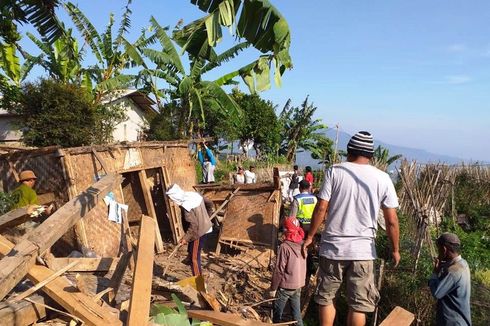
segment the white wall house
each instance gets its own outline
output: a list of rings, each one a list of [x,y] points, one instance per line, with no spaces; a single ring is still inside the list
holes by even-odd
[[[136,90],[127,89],[114,92],[102,99],[102,104],[112,106],[122,106],[127,119],[116,126],[113,134],[114,142],[133,141],[139,141],[148,122],[146,117],[155,110],[151,107],[156,103],[145,94]]]
[[[122,106],[127,119],[116,126],[113,135],[113,142],[119,142],[127,141],[129,142],[141,140],[142,133],[148,121],[146,117],[155,110],[151,107],[156,103],[145,94],[136,90],[127,89],[113,92],[109,95],[104,97],[100,103],[110,106],[115,105]],[[15,122],[18,120],[18,116],[10,113],[6,110],[0,109],[0,142],[15,145],[21,143],[22,132],[15,126]]]

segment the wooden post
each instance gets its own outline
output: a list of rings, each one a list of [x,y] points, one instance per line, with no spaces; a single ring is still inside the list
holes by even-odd
[[[134,326],[147,325],[149,320],[150,305],[151,297],[151,289],[153,273],[154,251],[153,251],[155,231],[155,221],[150,217],[143,215],[141,219],[135,268],[133,276],[133,280],[127,324],[129,326]]]
[[[172,230],[174,244],[177,244],[184,235],[184,232],[181,219],[180,213],[177,209],[176,205],[169,199],[166,193],[171,184],[171,180],[167,170],[165,166],[161,166],[163,179],[162,183],[164,190],[165,203],[166,203],[169,220]]]
[[[71,200],[78,195],[78,191],[74,182],[74,173],[73,168],[71,162],[71,158],[70,154],[66,155],[66,154],[63,150],[59,149],[58,153],[60,160],[65,181],[68,185],[68,192],[69,200]],[[76,238],[79,248],[82,252],[90,247],[89,245],[85,227],[83,220],[79,220],[75,226],[75,230]]]
[[[0,303],[0,321],[1,325],[5,326],[9,326],[28,325],[34,324],[40,319],[46,317],[46,310],[44,306],[45,302],[44,298],[39,295],[34,295],[30,297],[32,302],[25,301],[13,303],[6,302]]]
[[[81,319],[88,325],[122,325],[117,316],[113,316],[110,311],[105,308],[100,306],[88,296],[80,292],[74,291],[72,283],[66,278],[61,276],[55,279],[43,287],[43,291],[71,314]],[[27,278],[33,282],[38,283],[52,276],[55,272],[42,265],[34,265],[27,271]],[[14,248],[14,244],[9,241],[0,235],[0,255],[8,255]]]
[[[18,243],[12,250],[11,254],[0,260],[0,299],[3,299],[26,274],[31,267],[35,264],[36,257],[52,246],[61,237],[78,221],[88,213],[117,183],[121,181],[121,176],[117,175],[107,175],[78,196],[67,203],[54,213],[39,226],[28,234],[27,238]]]
[[[147,183],[147,175],[145,170],[140,170],[138,173],[139,178],[145,202],[149,216],[155,221],[155,249],[158,254],[164,252],[164,248],[162,239],[158,224],[157,218],[150,190]]]

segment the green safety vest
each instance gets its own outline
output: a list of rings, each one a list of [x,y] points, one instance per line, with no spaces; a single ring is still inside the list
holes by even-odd
[[[315,206],[316,206],[317,200],[316,196],[309,194],[300,194],[295,197],[298,203],[298,211],[296,217],[302,224],[310,224]]]

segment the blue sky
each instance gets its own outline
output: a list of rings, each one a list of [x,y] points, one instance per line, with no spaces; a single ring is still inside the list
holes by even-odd
[[[378,140],[398,145],[424,149],[437,153],[451,155],[467,159],[490,161],[490,87],[490,1],[425,0],[407,1],[398,0],[316,1],[272,1],[288,20],[292,34],[291,53],[295,67],[284,75],[282,88],[273,88],[261,94],[281,108],[289,97],[299,106],[307,94],[318,108],[317,114],[330,128],[338,124],[342,130],[351,133],[361,130],[370,130]],[[161,25],[174,26],[181,17],[187,23],[202,16],[201,12],[186,0],[149,1],[133,0],[132,29],[128,39],[134,40],[142,28],[148,26],[149,15],[154,15]],[[107,23],[109,12],[114,12],[118,18],[125,3],[119,0],[78,1],[82,11],[102,30]],[[246,64],[257,57],[257,51],[252,49],[208,77],[211,79]],[[223,49],[233,44],[233,38],[227,36],[220,45]],[[60,9],[60,16],[65,22],[69,21]]]

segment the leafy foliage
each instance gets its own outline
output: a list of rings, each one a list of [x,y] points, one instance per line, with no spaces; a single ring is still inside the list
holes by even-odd
[[[112,127],[121,114],[120,112],[114,112],[94,104],[93,97],[90,92],[73,84],[65,84],[52,80],[43,79],[36,83],[27,83],[22,88],[22,95],[20,104],[11,110],[21,116],[21,124],[23,128],[23,140],[27,145],[42,146],[59,145],[65,147],[71,147],[106,142],[112,133]]]
[[[10,211],[14,206],[17,202],[16,198],[10,193],[0,192],[0,215],[2,215]]]
[[[252,63],[240,69],[239,73],[252,93],[270,88],[270,66],[274,67],[276,85],[281,86],[281,77],[286,68],[292,68],[292,62],[289,54],[290,40],[290,33],[288,23],[276,8],[267,0],[190,0],[208,15],[189,24],[174,32],[174,38],[183,48],[194,56],[214,61],[216,56],[212,48],[222,39],[222,26],[227,28],[239,38],[243,38],[264,54]]]
[[[385,148],[380,145],[378,145],[374,151],[374,153],[372,159],[372,164],[378,168],[384,171],[386,171],[389,165],[390,165],[401,158],[403,156],[399,154],[391,156],[389,154],[389,149]]]
[[[281,136],[282,142],[280,150],[280,154],[285,155],[289,162],[295,161],[297,149],[302,149],[311,151],[316,159],[323,159],[333,152],[333,142],[328,139],[321,131],[328,127],[320,121],[322,119],[314,119],[314,114],[317,109],[312,103],[308,103],[308,95],[300,107],[291,107],[291,100],[287,101],[279,117],[279,121],[282,127]]]
[[[162,325],[183,326],[212,326],[211,322],[201,322],[197,320],[192,320],[193,323],[189,322],[189,318],[186,310],[182,303],[175,294],[172,294],[172,300],[176,303],[178,310],[173,309],[160,304],[152,305],[150,312],[152,322],[156,324]]]
[[[278,119],[275,112],[275,108],[272,102],[263,100],[256,94],[248,95],[234,89],[232,93],[233,97],[243,111],[243,118],[239,121],[238,128],[238,138],[243,144],[252,139],[254,148],[259,158],[268,154],[277,153],[280,143],[280,127]]]

